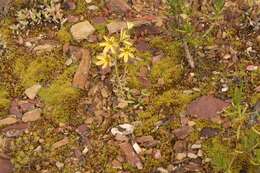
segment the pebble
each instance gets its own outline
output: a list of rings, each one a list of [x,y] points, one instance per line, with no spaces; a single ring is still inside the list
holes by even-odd
[[[16,120],[15,116],[11,116],[0,120],[0,126],[8,125],[15,124],[17,122],[17,118]]]
[[[187,154],[185,153],[177,153],[175,157],[176,160],[180,160],[179,161],[184,159],[185,157],[186,159]]]
[[[188,153],[187,155],[189,158],[194,159],[198,158],[198,156],[196,154],[192,153]]]
[[[62,169],[64,167],[64,163],[58,162],[56,162],[56,165],[58,169]]]
[[[248,65],[246,68],[247,71],[256,71],[258,68],[258,66],[254,65]]]
[[[27,97],[32,100],[35,98],[42,86],[40,84],[36,84],[31,87],[26,89],[25,92],[24,92]]]
[[[201,144],[193,144],[191,147],[191,149],[200,149],[201,148]]]
[[[89,150],[87,146],[83,149],[82,154],[86,155],[84,154],[88,154],[87,153]]]
[[[160,167],[156,169],[158,170],[157,171],[160,173],[169,173],[169,171],[161,167]]]
[[[52,149],[56,149],[63,146],[68,144],[69,142],[69,140],[66,136],[65,138],[57,142],[52,145]]]
[[[200,158],[201,157],[203,156],[203,151],[201,150],[199,150],[197,154]]]
[[[116,136],[117,134],[122,135],[127,135],[132,134],[134,130],[134,126],[130,124],[120,124],[122,125],[118,125],[118,127],[112,128],[111,131],[112,135]]]
[[[134,149],[137,154],[141,153],[142,151],[141,147],[136,143],[134,143],[133,146]]]
[[[95,30],[95,29],[90,23],[90,22],[86,20],[87,21],[80,22],[76,24],[73,25],[70,30],[73,37],[76,41],[79,41],[87,39],[89,35],[93,34]]]
[[[42,110],[40,109],[34,109],[34,110],[27,112],[23,115],[22,120],[24,122],[30,122],[35,121],[40,119],[41,117]]]

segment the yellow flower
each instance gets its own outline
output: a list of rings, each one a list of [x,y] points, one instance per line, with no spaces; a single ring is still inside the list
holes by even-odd
[[[129,36],[126,30],[121,30],[120,35],[120,42],[125,43],[123,44],[131,46],[132,44],[130,41],[130,34]]]
[[[103,52],[105,54],[107,54],[110,50],[112,54],[116,54],[116,49],[117,49],[119,45],[115,37],[111,37],[109,38],[105,36],[104,37],[105,41],[101,43],[100,42],[100,46],[104,47]]]
[[[134,54],[132,54],[136,51],[135,50],[132,46],[126,45],[125,47],[120,49],[121,53],[120,52],[119,58],[123,58],[124,62],[127,63],[129,58],[134,58]]]
[[[101,68],[111,67],[112,65],[112,59],[111,61],[112,57],[110,55],[106,54],[104,54],[104,53],[96,57],[98,61],[97,60],[96,65],[101,66],[103,67]]]

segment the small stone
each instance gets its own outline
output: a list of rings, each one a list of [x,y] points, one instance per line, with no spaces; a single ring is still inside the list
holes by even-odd
[[[187,126],[183,126],[183,127],[176,129],[173,131],[174,135],[179,139],[183,139],[187,137],[193,130],[191,127]]]
[[[110,10],[114,12],[125,13],[129,12],[131,9],[131,8],[127,3],[125,0],[109,0],[109,1],[107,5]]]
[[[196,154],[192,153],[188,153],[187,155],[189,158],[194,159],[198,158],[198,156]]]
[[[192,127],[196,125],[196,122],[192,121],[188,121],[188,126]]]
[[[87,153],[89,150],[87,146],[83,149],[82,153],[83,155],[87,154]]]
[[[44,45],[39,45],[33,48],[33,52],[34,51],[37,53],[50,52],[57,47],[55,46],[57,45],[49,44],[42,44]]]
[[[256,71],[258,68],[258,66],[254,65],[248,65],[246,68],[247,71]]]
[[[72,58],[68,58],[65,62],[65,65],[68,66],[69,66],[73,63],[73,59]]]
[[[201,132],[201,137],[208,138],[216,136],[219,132],[219,129],[207,127],[206,127],[202,129]]]
[[[23,114],[24,113],[30,111],[34,109],[35,109],[35,103],[31,102],[28,100],[20,100],[22,101],[18,101],[18,103],[17,103],[20,108]]]
[[[258,35],[256,39],[259,45],[260,45],[260,35]]]
[[[40,119],[41,117],[42,110],[40,109],[34,109],[34,110],[27,112],[23,115],[22,120],[24,122],[30,122],[35,121]]]
[[[175,157],[175,159],[179,161],[185,159],[187,155],[186,153],[177,153]]]
[[[114,159],[111,164],[114,169],[122,169],[122,165],[118,160]]]
[[[197,154],[200,158],[201,157],[203,156],[203,151],[201,150],[199,150]]]
[[[137,169],[143,169],[143,165],[140,159],[136,153],[135,152],[133,148],[128,142],[124,142],[124,143],[119,144],[121,150],[124,154],[126,158],[126,159],[130,165],[131,164],[133,166],[137,167]]]
[[[201,148],[201,144],[193,144],[191,147],[191,149],[200,149]]]
[[[0,173],[12,173],[14,171],[13,168],[11,161],[9,159],[5,159],[0,157]]]
[[[17,122],[17,118],[16,120],[15,116],[11,116],[0,120],[0,126],[2,126],[14,124]]]
[[[59,170],[60,170],[64,167],[64,163],[58,162],[56,162],[56,165]]]
[[[160,173],[169,173],[169,171],[168,170],[161,167],[157,168],[157,171]]]
[[[66,136],[65,138],[57,142],[52,145],[52,149],[54,149],[54,150],[68,144],[69,142],[69,140]]]
[[[32,100],[35,98],[42,86],[40,84],[36,84],[31,87],[25,90],[25,92],[24,92],[27,97]]]
[[[88,36],[94,33],[95,29],[90,23],[89,21],[84,21],[73,25],[70,30],[73,37],[76,41],[80,41],[88,38]]]
[[[159,159],[157,160],[161,159],[162,156],[160,150],[156,149],[157,150],[153,151],[153,155],[154,159]]]
[[[93,11],[100,9],[95,5],[92,5],[88,6],[89,11],[90,10],[94,10]]]
[[[136,143],[134,143],[133,146],[134,149],[137,154],[141,153],[142,151],[141,147]]]
[[[120,124],[122,125],[118,125],[118,127],[112,128],[111,131],[112,135],[114,135],[114,136],[118,134],[121,135],[128,135],[132,134],[134,130],[134,126],[130,124]]]
[[[123,29],[127,28],[127,24],[126,22],[118,21],[114,21],[112,22],[108,24],[107,23],[107,28],[109,32],[109,34],[111,34],[121,31]]]
[[[7,127],[3,129],[2,130],[2,131],[5,135],[7,137],[17,137],[19,136],[29,128],[29,124],[27,123],[18,123],[20,124],[15,124]]]
[[[184,153],[182,152],[186,151],[187,147],[187,142],[183,140],[179,140],[177,141],[176,141],[173,147],[174,151],[177,153]]]

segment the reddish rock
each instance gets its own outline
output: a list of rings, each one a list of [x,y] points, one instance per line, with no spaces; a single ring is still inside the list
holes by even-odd
[[[97,24],[105,24],[106,22],[106,18],[102,16],[98,16],[100,17],[96,17],[92,18],[92,23]]]
[[[174,135],[179,139],[183,139],[187,137],[193,130],[190,126],[183,126],[183,127],[176,129],[173,131]]]
[[[119,146],[121,150],[124,154],[126,158],[127,162],[133,166],[137,167],[139,169],[143,169],[143,165],[140,159],[136,153],[135,152],[132,146],[132,144],[131,146],[128,142],[124,142],[124,143],[119,144]]]
[[[187,149],[187,142],[183,140],[179,140],[175,142],[174,147],[173,147],[175,152],[178,153],[182,153],[186,151]]]
[[[2,128],[2,132],[6,135],[4,136],[11,137],[16,137],[21,135],[25,130],[29,128],[29,124],[27,123],[20,123],[18,124],[12,125],[7,127],[3,129]]]
[[[138,40],[135,45],[137,50],[142,51],[148,51],[150,48],[149,42],[148,44],[146,41],[142,40]]]
[[[88,86],[89,71],[91,64],[91,59],[89,51],[86,49],[82,49],[82,58],[79,66],[74,76],[73,81],[73,87],[79,88],[82,89],[86,89]]]
[[[202,96],[194,101],[188,106],[187,111],[188,114],[199,119],[208,120],[212,120],[218,118],[219,113],[221,112],[231,104],[229,103],[219,99],[212,96]]]
[[[140,136],[142,137],[137,137],[136,140],[137,143],[141,145],[139,146],[148,147],[154,147],[161,142],[157,141],[159,140],[153,140],[155,139],[151,136]]]
[[[20,109],[23,113],[34,109],[35,108],[35,104],[27,100],[21,100],[23,101],[18,101],[18,106],[19,104]]]
[[[72,15],[68,15],[67,20],[69,23],[77,23],[79,21],[79,17],[77,16]]]
[[[13,167],[10,160],[2,158],[0,158],[0,173],[12,173],[13,171]]]
[[[202,129],[201,132],[201,137],[207,138],[216,136],[219,132],[219,129],[207,127],[206,127]]]
[[[83,124],[79,126],[76,130],[77,133],[82,136],[86,136],[88,134],[88,130],[89,130],[86,124]]]
[[[12,101],[11,104],[9,111],[9,114],[16,115],[17,117],[21,117],[22,115],[22,113],[20,109],[19,110],[18,100],[16,99]]]
[[[107,7],[108,7],[110,11],[117,12],[121,12],[126,13],[130,11],[131,9],[131,8],[127,3],[125,0],[110,0],[107,5]]]

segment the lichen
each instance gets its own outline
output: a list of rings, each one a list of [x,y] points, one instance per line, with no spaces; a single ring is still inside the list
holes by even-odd
[[[62,28],[57,32],[57,37],[60,42],[65,43],[69,43],[72,39],[72,37],[69,31],[68,32],[68,27],[62,26],[64,27],[60,27]]]

